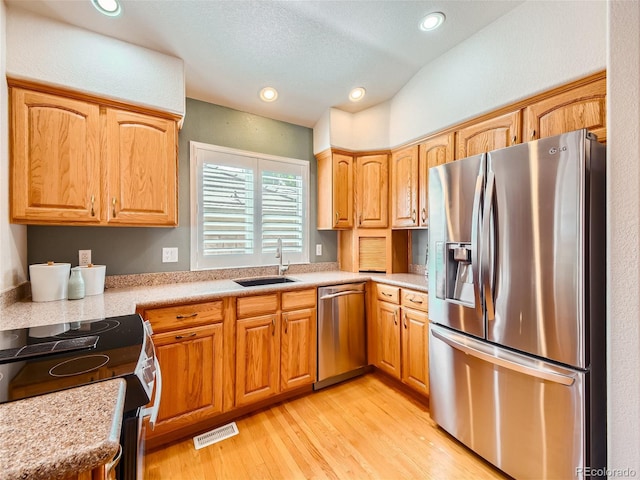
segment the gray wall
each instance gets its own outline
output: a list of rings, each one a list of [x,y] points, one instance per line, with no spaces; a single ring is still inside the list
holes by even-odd
[[[195,141],[262,153],[306,160],[310,161],[310,250],[309,257],[311,262],[337,262],[337,234],[333,231],[318,231],[316,227],[317,195],[317,165],[313,155],[313,133],[310,129],[187,98],[186,103],[186,112],[184,124],[179,134],[179,225],[175,228],[145,228],[89,227],[71,226],[67,227],[29,226],[27,232],[28,264],[41,263],[50,260],[78,265],[78,249],[91,249],[93,263],[107,265],[107,275],[173,271],[188,271],[190,267],[190,186],[189,141]],[[179,259],[178,263],[161,263],[162,247],[179,247]],[[315,244],[323,244],[323,256],[315,257]]]

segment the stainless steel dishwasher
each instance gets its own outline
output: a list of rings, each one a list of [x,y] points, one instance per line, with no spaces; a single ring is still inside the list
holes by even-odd
[[[365,294],[365,283],[351,283],[318,288],[317,361],[317,382],[313,385],[316,390],[364,373],[367,364],[366,337]]]

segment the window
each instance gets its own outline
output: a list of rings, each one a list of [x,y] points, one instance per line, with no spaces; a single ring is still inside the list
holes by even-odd
[[[309,162],[248,152],[195,142],[191,142],[191,185],[196,187],[191,189],[191,270],[233,267],[275,265],[278,261],[275,257],[278,239],[282,239],[284,263],[305,263],[309,262],[308,247],[308,190]]]

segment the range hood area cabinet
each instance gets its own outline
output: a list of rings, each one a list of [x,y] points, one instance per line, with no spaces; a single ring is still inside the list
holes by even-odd
[[[139,111],[135,108],[68,91],[10,80],[10,142],[11,222],[29,224],[110,226],[177,226],[177,119],[154,112]]]

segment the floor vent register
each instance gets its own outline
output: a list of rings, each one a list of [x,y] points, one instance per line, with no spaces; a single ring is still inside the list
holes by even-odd
[[[197,436],[193,438],[194,444],[196,450],[200,449],[231,437],[237,435],[239,431],[235,422],[231,423],[220,427]]]

